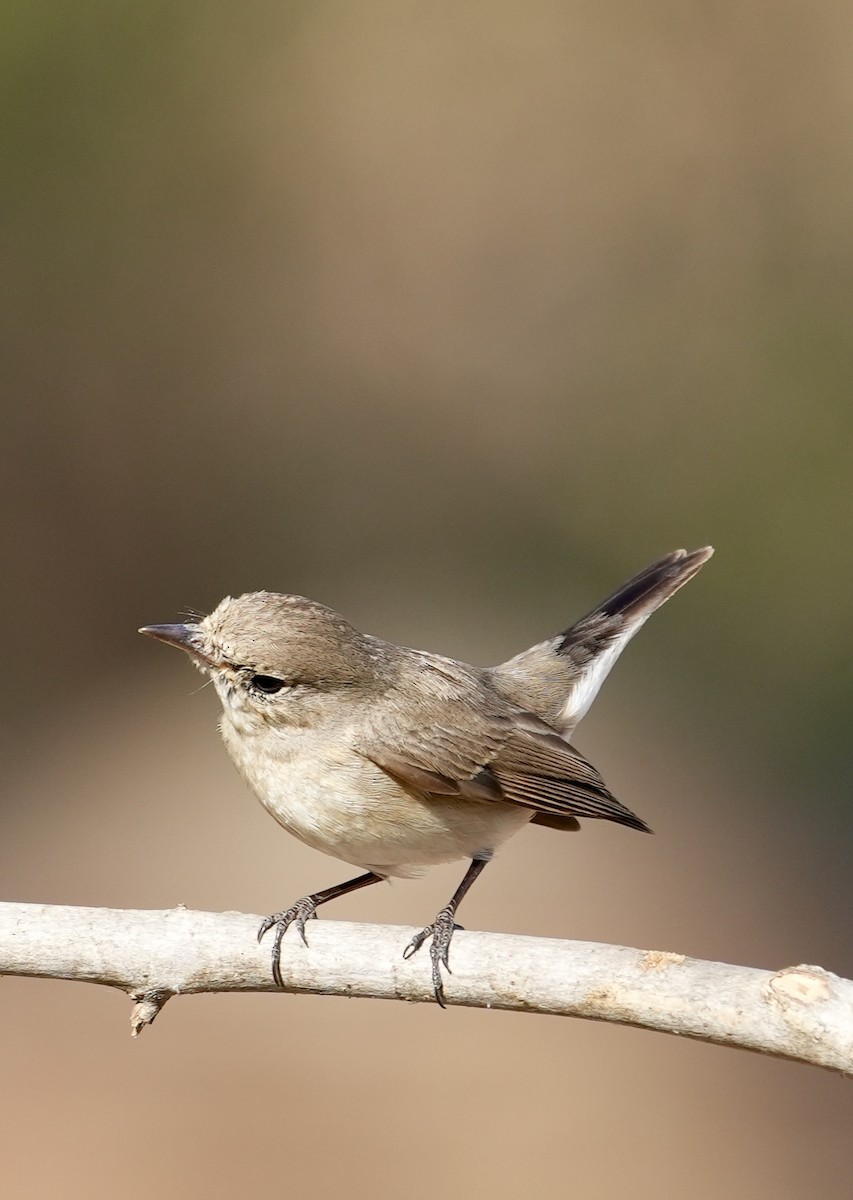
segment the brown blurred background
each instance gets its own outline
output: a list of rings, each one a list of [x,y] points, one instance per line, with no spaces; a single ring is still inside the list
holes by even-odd
[[[44,902],[269,911],[348,872],[281,833],[248,794],[217,741],[215,698],[181,660],[133,631],[250,588],[303,592],[338,608],[367,631],[483,663],[500,660],[561,627],[658,554],[713,541],[718,555],[631,646],[577,738],[618,795],[657,830],[655,839],[594,825],[575,838],[531,828],[510,844],[464,905],[468,927],[612,941],[775,968],[804,961],[852,974],[849,778],[853,241],[853,11],[843,3],[453,4],[130,4],[9,0],[2,13],[4,388],[2,551],[5,568],[3,898]],[[549,1018],[280,996],[178,999],[136,1044],[128,1039],[129,1003],[119,994],[57,982],[6,980],[0,990],[2,1062],[0,1189],[5,1197],[455,1196],[849,1198],[851,1084],[816,1070],[646,1033]],[[329,916],[422,925],[452,891],[461,867],[346,899]]]

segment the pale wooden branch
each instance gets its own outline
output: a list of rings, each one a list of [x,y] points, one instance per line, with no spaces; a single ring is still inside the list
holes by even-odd
[[[814,966],[791,967],[776,972],[690,959],[679,954],[599,944],[459,931],[452,944],[452,974],[446,981],[447,1004],[572,1016],[622,1023],[802,1061],[845,1073],[853,1072],[853,983]],[[86,981],[121,988],[135,1001],[131,1021],[134,1035],[153,1020],[170,996],[187,993],[277,990],[270,977],[270,947],[255,940],[260,917],[234,913],[217,914],[187,910],[140,911],[0,903],[0,974]],[[414,930],[398,927],[319,921],[310,923],[306,948],[293,929],[284,940],[282,965],[289,992],[433,1002],[428,958],[424,953],[404,962],[402,952]]]

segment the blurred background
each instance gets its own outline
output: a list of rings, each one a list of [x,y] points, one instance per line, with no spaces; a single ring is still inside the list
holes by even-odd
[[[135,629],[255,588],[304,593],[335,607],[368,632],[482,663],[499,661],[564,626],[646,563],[675,547],[715,543],[717,555],[631,645],[576,739],[618,796],[656,829],[655,839],[591,822],[576,838],[531,828],[512,841],[464,904],[467,927],[621,943],[773,968],[807,961],[853,974],[850,775],[851,371],[853,364],[853,11],[841,2],[482,3],[126,3],[8,0],[1,15],[2,232],[4,684],[0,692],[6,779],[0,849],[5,900],[269,912],[350,872],[287,838],[249,795],[218,743],[215,697],[181,657],[136,636]],[[0,990],[2,1190],[5,1197],[311,1195],[550,1197],[848,1197],[853,1093],[848,1082],[818,1070],[626,1029],[542,1017],[276,995],[176,999],[137,1043],[128,1039],[129,1002],[106,989],[10,978]],[[462,865],[343,900],[328,917],[423,925],[456,887]]]

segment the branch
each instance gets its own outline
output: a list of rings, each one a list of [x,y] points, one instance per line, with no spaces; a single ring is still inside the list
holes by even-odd
[[[679,954],[581,942],[458,931],[452,945],[453,973],[446,982],[447,1004],[572,1016],[621,1023],[806,1062],[842,1072],[853,1072],[853,983],[814,966],[791,967],[777,972],[690,959]],[[186,993],[276,991],[270,975],[269,945],[255,941],[260,918],[238,913],[216,914],[186,910],[142,911],[0,903],[0,974],[68,979],[103,984],[125,990],[135,1002],[131,1020],[133,1036],[150,1023],[171,996]],[[402,951],[414,931],[398,927],[319,921],[309,926],[309,948],[292,932],[284,939],[282,968],[289,992],[433,1002],[428,957],[402,960]]]

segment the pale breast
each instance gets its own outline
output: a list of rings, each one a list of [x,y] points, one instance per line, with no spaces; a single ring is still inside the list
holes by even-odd
[[[222,733],[229,754],[261,802],[283,827],[312,848],[381,875],[406,876],[421,867],[489,854],[528,822],[533,812],[519,807],[493,802],[475,802],[446,797],[428,798],[406,790],[379,768],[348,747],[344,739],[329,740],[324,735],[306,731],[277,731],[247,738],[223,720]]]

